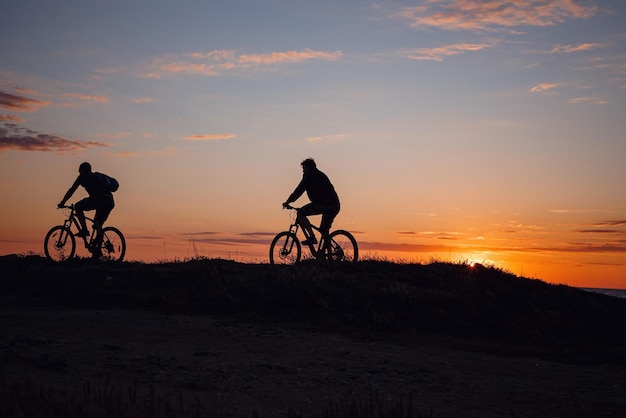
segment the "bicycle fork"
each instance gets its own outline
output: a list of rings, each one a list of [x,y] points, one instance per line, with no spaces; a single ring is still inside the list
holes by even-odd
[[[68,219],[64,221],[63,228],[58,236],[58,238],[56,244],[56,248],[60,248],[64,247],[67,241],[68,237],[72,234],[71,230],[71,226],[72,224],[71,219]]]
[[[281,253],[284,255],[290,254],[297,238],[296,239],[288,240],[290,239],[285,240]],[[299,228],[297,224],[292,224],[289,229],[289,232],[293,234],[294,237],[297,237],[297,232]]]

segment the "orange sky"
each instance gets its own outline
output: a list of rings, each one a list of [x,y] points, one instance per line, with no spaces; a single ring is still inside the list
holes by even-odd
[[[300,160],[313,156],[335,185],[343,206],[334,226],[355,232],[364,256],[419,262],[440,261],[490,263],[519,275],[584,287],[626,288],[626,117],[625,3],[605,0],[590,2],[531,0],[492,3],[477,0],[405,1],[370,3],[358,1],[264,2],[254,5],[236,0],[217,6],[212,2],[182,0],[147,9],[128,1],[84,2],[69,7],[45,0],[3,4],[0,52],[0,254],[41,252],[47,230],[64,219],[55,206],[76,177],[79,163],[89,160],[95,169],[116,177],[121,184],[109,223],[120,228],[128,238],[128,260],[154,261],[217,256],[245,262],[267,262],[270,238],[288,227],[288,214],[280,206],[301,179]],[[85,196],[79,192],[69,203]]]

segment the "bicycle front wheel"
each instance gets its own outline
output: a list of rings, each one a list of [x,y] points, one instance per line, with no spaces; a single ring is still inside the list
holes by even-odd
[[[329,261],[353,262],[357,262],[358,258],[358,248],[356,240],[350,232],[343,230],[337,230],[332,232],[329,237],[331,241],[328,257]]]
[[[102,229],[103,234],[102,247],[101,246],[102,256],[105,261],[122,261],[126,250],[126,244],[125,239],[120,230],[114,227],[106,227]]]
[[[76,249],[76,241],[74,236],[70,229],[62,225],[58,225],[50,229],[45,238],[44,243],[44,249],[46,257],[51,260],[59,262],[68,260],[74,256]]]
[[[283,231],[277,235],[273,240],[270,247],[270,264],[281,264],[292,265],[298,263],[301,257],[301,244],[294,233],[287,231]]]

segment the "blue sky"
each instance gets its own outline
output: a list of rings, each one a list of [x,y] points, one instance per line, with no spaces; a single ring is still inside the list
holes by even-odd
[[[189,235],[195,233],[205,255],[263,260],[267,238],[286,227],[287,219],[279,205],[298,183],[301,159],[314,157],[338,188],[343,207],[336,226],[356,231],[360,242],[374,254],[420,261],[432,258],[477,259],[553,281],[594,281],[593,275],[611,277],[610,284],[619,285],[626,277],[626,170],[623,165],[626,92],[625,4],[616,1],[530,0],[505,1],[451,0],[361,2],[213,1],[7,1],[2,6],[3,25],[0,29],[0,196],[10,221],[0,224],[2,252],[37,250],[48,227],[61,220],[53,208],[73,180],[79,163],[87,159],[99,170],[115,175],[122,184],[111,220],[129,235],[129,256],[143,259],[189,256]],[[15,221],[25,212],[34,218]]]

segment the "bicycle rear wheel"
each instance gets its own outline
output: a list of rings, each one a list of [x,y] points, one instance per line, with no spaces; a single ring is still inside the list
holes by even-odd
[[[298,263],[301,257],[301,244],[294,233],[287,231],[283,231],[274,238],[270,246],[270,264],[283,264],[292,265]]]
[[[44,249],[46,257],[51,260],[59,262],[68,260],[74,256],[76,249],[76,241],[74,236],[70,229],[62,225],[58,225],[50,229],[45,238],[44,243]]]
[[[126,244],[125,239],[120,230],[114,227],[106,227],[102,229],[103,235],[102,246],[101,248],[103,261],[122,261],[126,250]]]
[[[356,240],[350,232],[343,230],[337,230],[332,232],[329,237],[331,241],[328,257],[329,261],[352,262],[357,262],[358,258],[358,246]]]

